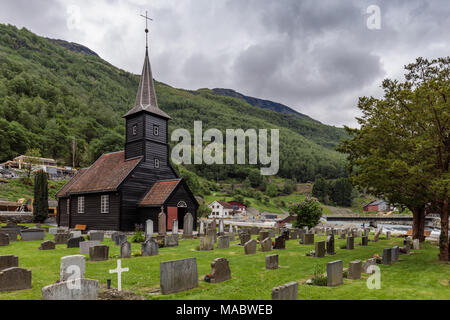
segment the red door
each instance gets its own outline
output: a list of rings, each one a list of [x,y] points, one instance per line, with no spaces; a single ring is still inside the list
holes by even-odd
[[[172,230],[173,228],[173,221],[178,219],[178,208],[176,207],[168,207],[168,217],[167,230]]]

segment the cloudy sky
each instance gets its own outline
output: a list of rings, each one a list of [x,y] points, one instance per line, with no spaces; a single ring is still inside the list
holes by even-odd
[[[234,89],[244,94],[280,102],[327,124],[356,126],[355,116],[359,115],[357,107],[358,97],[370,95],[379,96],[381,81],[385,78],[402,78],[404,65],[412,62],[419,56],[431,58],[450,55],[450,41],[446,32],[450,29],[450,6],[447,0],[203,0],[71,0],[0,0],[0,23],[8,23],[27,28],[40,35],[83,44],[117,67],[135,73],[140,73],[145,49],[144,19],[138,16],[147,10],[154,20],[151,24],[150,55],[155,78],[174,87],[190,89],[223,87]],[[373,6],[380,8],[379,22]]]

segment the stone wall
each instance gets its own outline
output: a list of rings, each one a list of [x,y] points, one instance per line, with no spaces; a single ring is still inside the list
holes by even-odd
[[[33,223],[34,218],[33,213],[26,213],[6,212],[0,212],[0,223],[5,223],[12,222],[20,224],[27,223]]]

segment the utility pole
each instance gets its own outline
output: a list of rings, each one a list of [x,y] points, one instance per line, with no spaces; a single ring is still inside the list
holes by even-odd
[[[75,169],[75,162],[76,146],[76,140],[75,135],[72,140],[72,168]]]

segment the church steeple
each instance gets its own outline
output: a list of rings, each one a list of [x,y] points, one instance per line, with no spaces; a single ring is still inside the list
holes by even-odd
[[[167,119],[172,119],[167,114],[158,107],[157,99],[154,84],[152,73],[151,66],[148,53],[148,26],[145,30],[146,34],[146,52],[143,69],[136,98],[135,106],[124,116],[125,118],[135,114],[143,111],[151,113]],[[151,19],[148,18],[146,13],[146,22]]]

